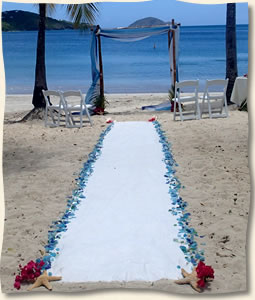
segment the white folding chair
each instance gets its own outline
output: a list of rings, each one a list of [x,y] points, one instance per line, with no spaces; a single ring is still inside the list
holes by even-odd
[[[205,90],[204,93],[202,103],[201,116],[203,115],[204,111],[205,102],[207,101],[208,109],[208,113],[210,118],[227,117],[228,117],[228,113],[227,102],[226,93],[229,79],[223,80],[225,79],[217,79],[215,80],[206,80]]]
[[[56,127],[60,125],[60,120],[61,112],[65,113],[65,109],[62,100],[61,93],[58,91],[46,90],[42,90],[46,104],[45,113],[45,127],[49,126],[54,127]],[[50,116],[52,121],[49,121],[49,114]]]
[[[66,120],[66,127],[73,128],[81,128],[83,124],[83,117],[85,114],[88,118],[90,124],[92,127],[92,121],[90,115],[89,110],[92,106],[93,105],[85,104],[83,95],[82,95],[81,91],[67,91],[65,92],[61,92],[61,94],[65,107],[67,119]]]
[[[181,121],[195,119],[200,119],[200,111],[198,99],[198,92],[199,80],[188,80],[186,81],[176,82],[175,87],[175,95],[173,100],[174,102],[174,120],[176,120],[176,117],[179,116]],[[184,112],[182,107],[183,103],[189,103],[193,104],[192,110],[188,111],[190,110]],[[179,112],[177,112],[177,103],[178,105]]]

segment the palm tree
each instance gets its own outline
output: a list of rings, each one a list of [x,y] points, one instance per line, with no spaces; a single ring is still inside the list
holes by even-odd
[[[236,4],[234,3],[229,3],[227,4],[226,25],[226,78],[229,78],[229,82],[227,92],[227,104],[231,104],[230,100],[235,80],[238,75],[237,64],[237,56],[236,35]]]
[[[36,60],[35,79],[33,95],[32,103],[34,106],[34,108],[44,108],[46,104],[42,93],[42,89],[47,90],[46,74],[45,59],[45,35],[46,17],[46,13],[47,5],[45,4],[39,4],[39,17],[38,34],[37,43]]]
[[[46,16],[47,12],[52,12],[55,8],[55,4],[39,4],[39,21],[38,32],[37,45],[36,58],[35,79],[32,103],[34,105],[34,109],[25,116],[22,120],[23,121],[27,120],[32,117],[32,118],[36,115],[40,116],[46,105],[42,92],[42,90],[47,90],[46,72],[45,59],[45,38]],[[90,4],[67,4],[67,12],[76,27],[80,24],[82,24],[84,28],[89,24],[91,24],[94,22],[96,13],[98,12],[97,8],[94,4],[88,3]]]

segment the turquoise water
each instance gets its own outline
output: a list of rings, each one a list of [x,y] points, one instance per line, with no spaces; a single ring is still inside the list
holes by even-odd
[[[167,44],[167,35],[162,35],[131,43],[120,42],[102,38],[102,47],[105,87],[106,93],[158,92],[167,92],[170,85],[170,71]],[[46,64],[48,88],[64,90],[71,89],[80,89],[85,93],[89,87],[91,82],[90,59],[89,53],[90,43],[90,34],[70,30],[46,31]],[[180,80],[193,79],[200,79],[202,83],[207,79],[224,78],[226,65],[225,58],[225,26],[192,26],[188,27],[181,27],[179,71]],[[6,83],[6,94],[13,94],[18,93],[29,94],[33,92],[37,35],[37,31],[25,32],[2,32]],[[248,25],[237,25],[238,73],[242,75],[248,72]]]

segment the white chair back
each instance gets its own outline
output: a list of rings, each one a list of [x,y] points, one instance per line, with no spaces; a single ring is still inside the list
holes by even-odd
[[[195,89],[198,88],[199,84],[199,80],[188,80],[184,81],[176,82],[175,86],[176,88],[187,87],[194,87]]]
[[[207,80],[206,82],[208,87],[209,86],[224,86],[224,88],[228,88],[227,87],[229,81],[228,77],[227,79],[221,79]]]
[[[206,80],[205,88],[203,97],[202,108],[201,114],[203,114],[204,106],[204,104],[207,100],[209,117],[211,118],[218,117],[228,117],[227,101],[226,96],[226,94],[229,80],[228,78],[226,79],[222,79]],[[221,101],[217,108],[216,109],[216,114],[215,111],[213,112],[211,104],[211,100],[217,101]]]
[[[217,94],[222,96],[225,97],[228,85],[229,79],[217,79],[213,80],[206,80],[205,90],[210,98],[210,96],[211,93]]]
[[[186,81],[176,82],[175,89],[175,95],[177,95],[177,97],[184,97],[184,101],[185,99],[187,103],[189,97],[189,101],[195,100],[197,98],[198,94],[199,80],[188,80]],[[189,96],[185,96],[185,94],[189,94]]]
[[[61,92],[62,97],[63,101],[67,107],[76,106],[77,109],[79,105],[80,106],[82,107],[83,103],[83,96],[80,90],[78,91],[71,91],[71,90],[69,91]]]
[[[65,106],[67,118],[66,122],[66,126],[72,128],[76,127],[81,128],[83,123],[83,115],[87,115],[87,116],[92,127],[92,121],[89,113],[88,108],[85,103],[85,99],[82,94],[81,90],[75,91],[70,90],[70,91],[61,92],[62,99]],[[75,116],[79,116],[79,120],[75,120]]]
[[[46,105],[50,106],[54,105],[52,106],[57,106],[61,105],[61,93],[59,91],[47,90],[42,90],[46,104]]]
[[[174,107],[174,120],[176,120],[176,116],[179,115],[181,120],[181,121],[189,119],[200,119],[200,110],[198,100],[198,96],[199,80],[187,80],[185,81],[176,82],[175,84],[175,88]],[[185,113],[184,114],[182,105],[186,102],[193,102],[195,105],[193,112],[189,112]],[[178,103],[179,112],[177,112],[177,105]]]
[[[64,113],[64,106],[62,100],[61,94],[59,91],[47,90],[42,90],[46,105],[45,110],[45,126],[53,126],[55,127],[60,125],[60,116],[62,109]],[[50,115],[51,120],[50,122],[49,117]],[[57,121],[56,119],[57,116]]]
[[[81,91],[80,90],[78,91],[68,91],[62,92],[62,94],[64,97],[68,97],[72,96],[81,97],[82,98],[83,97]]]

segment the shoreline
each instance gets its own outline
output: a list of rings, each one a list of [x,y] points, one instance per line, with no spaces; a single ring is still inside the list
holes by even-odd
[[[130,94],[140,94],[138,95],[145,94],[167,94],[171,87],[170,76],[169,78],[169,84],[167,80],[163,82],[160,88],[157,82],[153,82],[149,80],[143,85],[136,88],[132,84],[129,86],[121,85],[117,89],[118,83],[114,84],[108,84],[108,88],[105,88],[104,93],[106,97],[109,95],[114,95],[119,94],[117,95]],[[62,91],[73,90],[81,90],[85,96],[87,91],[90,87],[90,81],[85,84],[81,84],[76,86],[66,86],[63,88],[63,84],[55,86],[48,88],[48,90]],[[9,91],[8,92],[6,88],[6,96],[10,97],[19,96],[24,96],[33,95],[33,90],[29,91],[30,89],[23,90],[15,92]],[[209,78],[203,77],[199,79],[199,87],[198,92],[203,94],[205,87],[207,79],[223,79],[219,76],[217,77]],[[190,80],[190,78],[183,78],[183,80]],[[194,78],[193,80],[198,80],[198,78]],[[79,87],[83,87],[82,89]]]
[[[33,108],[32,101],[32,94],[18,94],[12,95],[8,94],[5,98],[5,106],[4,108],[5,114],[7,113],[22,112],[20,111],[30,110]],[[148,104],[142,104],[145,105],[152,105],[155,103],[151,103],[151,98],[153,102],[155,102],[155,97],[159,98],[157,99],[162,99],[162,102],[168,100],[168,93],[115,93],[111,94],[105,94],[106,98],[110,98],[109,102],[113,102],[118,100],[116,99],[121,99],[121,101],[130,101],[131,98],[137,99],[139,98],[143,99],[143,101],[147,103],[148,101]],[[161,103],[156,100],[157,104]],[[84,96],[87,94],[83,94]]]
[[[148,113],[153,115],[161,112],[158,111],[142,111],[142,106],[156,105],[164,102],[169,101],[168,93],[118,93],[106,94],[105,92],[105,96],[108,102],[106,106],[106,111],[112,113],[117,113],[119,109],[119,105],[125,104],[125,102],[129,103],[129,107],[121,107],[121,109],[127,108],[126,109],[126,112],[131,111],[135,109],[136,113],[140,111],[144,113]],[[4,105],[5,119],[9,114],[16,113],[20,113],[23,111],[28,111],[33,109],[32,98],[32,94],[24,94],[10,95],[11,94],[5,96],[5,107]],[[229,106],[228,110],[234,110],[238,107],[235,103],[234,105]],[[198,96],[202,98],[203,93],[199,91]],[[120,111],[120,113],[124,113],[125,111]],[[84,97],[87,94],[83,94]],[[118,103],[118,106],[115,105]],[[113,104],[113,106],[110,105]]]
[[[224,27],[227,25],[223,24],[219,24],[215,25],[182,25],[181,27],[189,28],[200,27]],[[78,30],[80,29],[72,28],[68,28],[64,29],[64,28],[62,29],[45,29],[45,31],[72,31]],[[38,32],[38,30],[34,29],[36,30],[6,30],[2,31],[3,33],[10,32]],[[249,26],[249,24],[245,24],[241,23],[243,24],[235,24],[238,26]],[[119,28],[117,27],[115,28],[105,28],[108,29],[114,29]],[[123,28],[128,28],[128,26],[123,26]],[[56,20],[59,21],[63,21],[63,20]],[[87,30],[90,32],[90,29]],[[170,24],[165,24],[168,25]],[[152,26],[147,26],[150,27]]]

